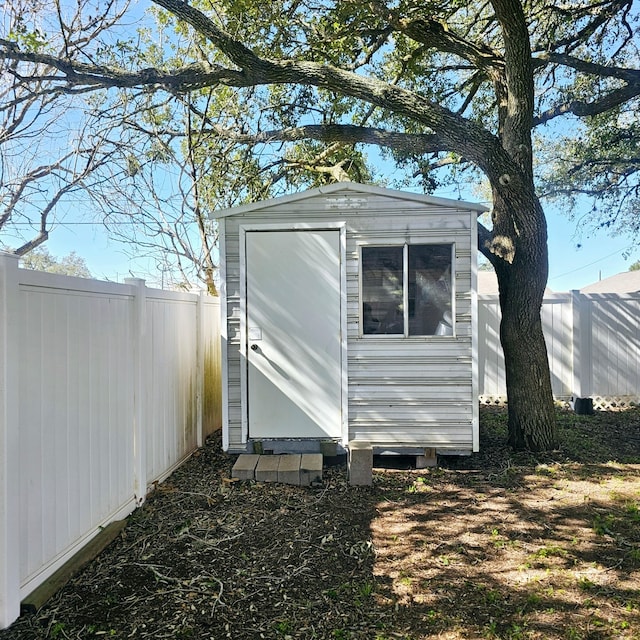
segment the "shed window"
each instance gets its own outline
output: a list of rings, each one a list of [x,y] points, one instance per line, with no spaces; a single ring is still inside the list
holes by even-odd
[[[453,335],[452,306],[452,244],[414,244],[401,246],[362,247],[361,260],[362,295],[362,331],[364,335],[378,334],[408,336]]]

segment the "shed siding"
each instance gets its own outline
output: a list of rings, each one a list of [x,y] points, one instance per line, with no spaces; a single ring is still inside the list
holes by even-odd
[[[349,440],[367,440],[375,445],[416,446],[471,450],[473,442],[474,403],[472,377],[472,280],[471,259],[476,240],[472,237],[472,218],[477,212],[421,202],[349,190],[328,195],[322,194],[293,202],[277,203],[272,206],[243,212],[220,219],[224,226],[228,378],[228,429],[230,450],[244,450],[242,426],[240,341],[240,225],[261,223],[286,226],[296,224],[321,224],[339,221],[347,224],[346,266]],[[455,245],[455,337],[386,338],[359,335],[359,246],[395,243],[451,243]]]

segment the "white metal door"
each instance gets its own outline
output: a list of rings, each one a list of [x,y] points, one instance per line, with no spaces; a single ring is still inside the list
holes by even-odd
[[[246,236],[246,272],[248,424],[250,438],[338,438],[341,434],[342,380],[341,369],[341,344],[340,237],[338,230],[296,230],[292,231],[247,231]]]

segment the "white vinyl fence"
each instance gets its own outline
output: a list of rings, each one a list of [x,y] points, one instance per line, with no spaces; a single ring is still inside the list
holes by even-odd
[[[44,581],[109,522],[123,518],[144,500],[148,487],[171,473],[220,423],[220,411],[210,403],[219,401],[219,392],[206,389],[219,383],[219,306],[217,298],[199,294],[161,291],[147,288],[142,280],[130,279],[123,285],[19,269],[16,257],[0,254],[0,616],[0,627],[6,627],[19,615],[20,601]]]
[[[557,400],[566,402],[574,398],[592,398],[595,407],[604,409],[625,406],[640,402],[640,294],[582,294],[578,291],[545,295],[542,316],[551,372],[553,393]],[[506,393],[503,355],[499,340],[500,309],[497,295],[479,295],[479,387],[482,402],[504,401]]]

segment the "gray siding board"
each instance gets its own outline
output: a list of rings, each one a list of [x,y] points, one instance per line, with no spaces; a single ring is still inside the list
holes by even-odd
[[[467,210],[463,204],[451,208],[388,196],[355,193],[351,189],[294,201],[228,216],[220,220],[225,227],[226,287],[227,294],[229,438],[230,450],[243,450],[240,375],[240,260],[239,231],[241,225],[266,224],[285,227],[297,223],[322,225],[338,221],[346,224],[347,237],[345,269],[346,273],[349,431],[349,439],[364,439],[376,443],[447,448],[470,448],[472,443],[473,397],[471,334],[472,327],[471,258],[475,242],[471,237],[472,219],[478,212]],[[369,244],[387,244],[391,242],[455,243],[455,279],[456,337],[397,338],[361,337],[359,333],[359,246]],[[345,198],[352,204],[362,200],[360,207],[343,206]]]

